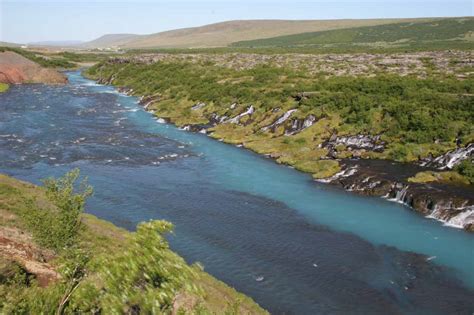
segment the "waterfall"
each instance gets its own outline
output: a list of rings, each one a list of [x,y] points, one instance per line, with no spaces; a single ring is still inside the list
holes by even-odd
[[[265,131],[266,131],[270,129],[275,128],[284,123],[293,113],[297,111],[296,109],[291,109],[284,113],[284,115],[277,119],[275,122],[268,126],[264,127],[260,130]]]
[[[452,208],[452,205],[448,205],[442,206],[436,205],[432,212],[426,217],[433,219],[443,222],[447,226],[463,229],[466,226],[470,224],[474,224],[474,205],[457,208]],[[450,218],[445,214],[453,211],[461,211],[454,216]]]
[[[445,224],[452,227],[463,228],[467,225],[472,224],[474,224],[474,206],[472,206],[468,208],[469,210],[464,211],[455,216],[448,220]]]
[[[246,111],[224,122],[225,123],[230,123],[237,124],[239,123],[241,118],[246,115],[250,115],[253,114],[254,110],[255,110],[252,104]]]
[[[203,108],[206,104],[201,102],[199,102],[197,103],[191,107],[191,110],[198,110]]]
[[[307,128],[311,127],[314,123],[316,121],[316,117],[313,115],[308,115],[304,120],[300,119],[294,119],[291,128],[285,132],[285,135],[293,135],[298,133],[302,131]]]
[[[329,183],[334,181],[340,178],[348,177],[354,175],[357,171],[357,166],[356,166],[342,170],[334,175],[330,177],[321,179],[315,179],[315,181],[323,183]]]
[[[402,189],[397,191],[395,197],[390,200],[393,201],[404,204],[406,203],[404,202],[409,186],[407,185],[408,186],[403,186],[403,188]]]
[[[423,166],[429,166],[433,165],[441,169],[451,169],[458,164],[464,160],[472,156],[474,152],[474,143],[470,143],[465,147],[452,150],[444,154],[439,156],[433,160],[429,160],[420,164]]]

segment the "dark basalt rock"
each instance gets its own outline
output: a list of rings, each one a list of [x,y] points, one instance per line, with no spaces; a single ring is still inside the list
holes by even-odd
[[[112,64],[126,64],[131,63],[131,62],[130,58],[126,57],[112,57],[107,60],[107,63]]]
[[[133,89],[126,87],[118,87],[117,90],[121,93],[128,95],[131,95],[133,93]]]
[[[207,129],[208,129],[214,126],[211,124],[195,124],[193,125],[186,125],[181,128],[182,129],[188,131],[194,132],[207,133]]]
[[[474,186],[460,186],[438,183],[420,184],[407,182],[406,179],[418,172],[426,169],[413,164],[399,163],[381,160],[346,160],[341,162],[347,170],[349,168],[357,170],[347,175],[342,174],[329,180],[330,184],[338,185],[349,191],[364,195],[383,197],[404,204],[425,215],[447,223],[454,226],[461,227],[469,231],[474,231]]]
[[[328,151],[327,156],[331,158],[338,158],[337,146],[342,145],[349,151],[352,151],[352,157],[360,157],[362,152],[367,151],[379,152],[383,152],[385,148],[386,143],[380,139],[380,135],[373,136],[369,135],[356,135],[342,136],[338,136],[334,132],[329,139],[325,141],[321,144],[319,146],[327,149]]]
[[[159,102],[161,99],[161,95],[159,94],[154,94],[154,95],[143,97],[140,98],[139,104],[144,106],[145,109],[147,109],[149,105],[150,105],[155,102]]]
[[[370,151],[378,152],[382,152],[385,148],[386,143],[380,139],[382,137],[379,135],[374,136],[368,135],[364,135],[360,134],[358,135],[338,136],[333,134],[329,140],[323,142],[322,146],[330,149],[330,148],[334,149],[338,145],[343,145],[347,148],[354,149],[362,149]]]

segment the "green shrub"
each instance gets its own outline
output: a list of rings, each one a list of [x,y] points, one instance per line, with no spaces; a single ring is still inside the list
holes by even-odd
[[[79,313],[100,310],[105,314],[132,313],[136,311],[145,314],[160,314],[170,312],[172,308],[174,299],[178,293],[188,291],[198,292],[198,288],[192,285],[196,272],[193,267],[188,266],[184,260],[169,249],[168,243],[164,237],[165,233],[171,232],[172,224],[165,221],[152,221],[139,224],[127,250],[113,257],[108,257],[102,261],[97,277],[98,281],[83,283],[73,296],[70,308]]]
[[[474,160],[472,159],[467,159],[463,161],[456,167],[456,169],[460,174],[464,176],[469,180],[471,184],[474,184]]]
[[[78,169],[74,169],[63,177],[58,179],[50,178],[43,181],[47,199],[56,207],[53,209],[41,208],[35,200],[25,200],[27,210],[22,213],[22,216],[37,242],[41,245],[52,249],[58,251],[73,245],[81,225],[80,216],[84,209],[85,200],[92,194],[92,187],[84,180],[76,190],[75,183],[78,178],[80,173]]]

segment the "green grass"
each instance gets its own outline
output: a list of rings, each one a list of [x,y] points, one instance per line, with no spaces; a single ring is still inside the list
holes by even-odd
[[[5,92],[9,89],[9,85],[4,83],[0,83],[0,93],[4,93]]]
[[[456,48],[473,48],[472,31],[474,28],[474,18],[448,18],[427,22],[399,23],[385,25],[351,28],[336,30],[313,32],[248,41],[237,42],[231,45],[234,47],[250,47],[254,48],[273,47],[309,47],[320,48],[325,47],[329,49],[334,48],[341,48],[353,46],[363,46],[368,49],[375,48],[383,49],[393,47],[417,49],[417,48],[434,49],[442,47],[455,49]]]
[[[413,177],[408,178],[408,181],[414,183],[444,182],[447,183],[462,184],[467,185],[470,183],[467,178],[454,171],[435,172],[433,171],[425,171],[423,172],[419,172]]]
[[[252,300],[205,273],[199,265],[189,265],[179,256],[170,249],[164,235],[172,230],[172,224],[164,221],[150,221],[139,225],[136,232],[129,232],[88,214],[81,214],[79,227],[73,241],[65,248],[54,247],[54,256],[47,261],[62,276],[46,286],[41,286],[35,274],[29,272],[21,262],[12,257],[0,255],[0,314],[67,314],[90,313],[130,313],[137,309],[146,314],[168,314],[172,312],[195,314],[268,314],[252,301]],[[61,212],[60,208],[65,206],[50,195],[51,189],[35,186],[0,174],[0,234],[6,229],[19,231],[18,243],[27,242],[28,248],[36,247],[44,241],[43,235],[32,232],[28,216],[33,209],[42,209],[44,214]],[[75,200],[74,195],[69,195],[69,186],[65,184],[66,190],[59,190],[62,199]],[[63,222],[53,222],[59,227],[63,226]],[[44,221],[52,221],[45,216]],[[8,232],[7,237],[15,234]]]

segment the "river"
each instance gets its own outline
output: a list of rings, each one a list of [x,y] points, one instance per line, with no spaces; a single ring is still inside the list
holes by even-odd
[[[118,93],[113,87],[98,85],[75,72],[67,72],[70,83],[65,86],[28,85],[14,86],[0,97],[0,172],[36,183],[47,176],[59,176],[77,166],[95,188],[95,194],[88,202],[86,211],[132,231],[141,220],[165,219],[175,223],[175,234],[169,237],[171,247],[189,262],[200,261],[208,272],[251,297],[272,313],[317,314],[377,313],[392,314],[404,313],[431,314],[461,313],[470,314],[474,311],[474,235],[461,230],[444,226],[439,222],[425,218],[402,205],[379,198],[358,196],[324,184],[314,182],[311,177],[244,149],[225,144],[201,134],[187,132],[168,124],[161,123],[139,106],[137,98]]]

